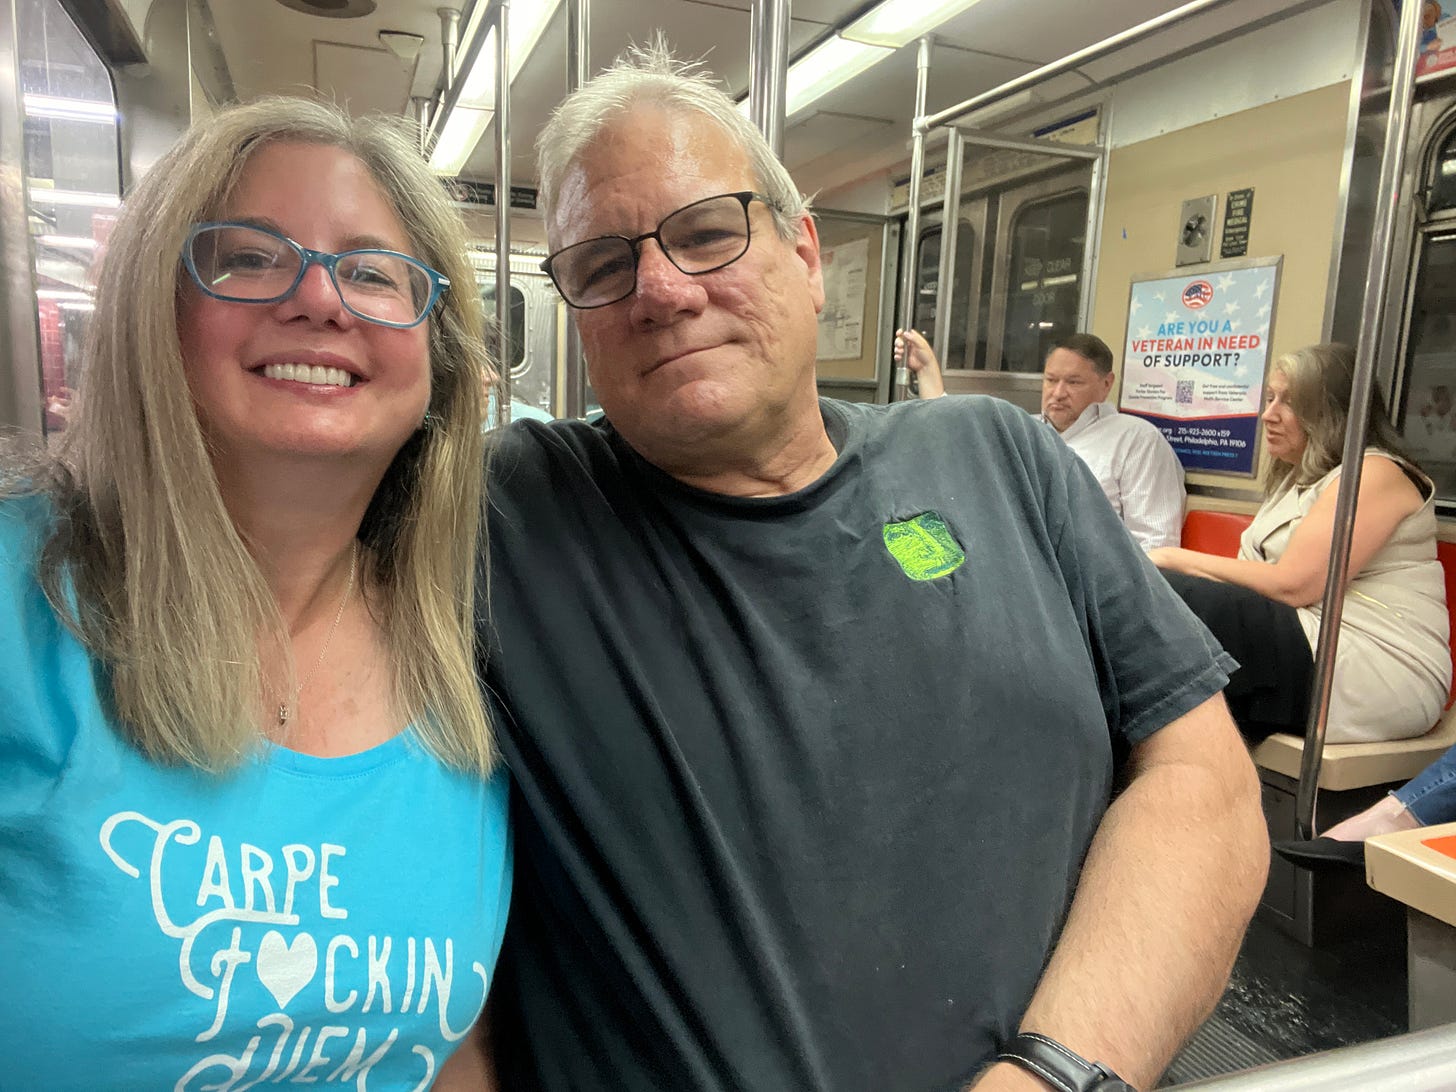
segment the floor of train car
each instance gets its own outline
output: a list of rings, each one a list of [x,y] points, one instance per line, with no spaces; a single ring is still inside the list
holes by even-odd
[[[1254,920],[1238,958],[1230,984],[1215,1011],[1175,1061],[1159,1087],[1167,1087],[1331,1049],[1387,1037],[1407,1031],[1406,969],[1403,929],[1380,937],[1310,950],[1261,920]]]

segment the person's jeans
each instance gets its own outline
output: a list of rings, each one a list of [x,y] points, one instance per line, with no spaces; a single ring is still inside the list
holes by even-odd
[[[1456,821],[1456,746],[1453,746],[1412,780],[1391,793],[1423,826]]]

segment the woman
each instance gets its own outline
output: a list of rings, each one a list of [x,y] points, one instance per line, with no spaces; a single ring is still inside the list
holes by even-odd
[[[355,1081],[378,1088],[427,1088],[452,1050],[465,1068],[479,1067],[483,1038],[473,1032],[503,930],[510,881],[505,785],[474,676],[471,609],[480,502],[482,319],[458,217],[404,132],[313,103],[279,98],[225,110],[190,131],[128,198],[102,264],[76,413],[54,460],[16,472],[0,509],[0,978],[0,1056],[17,1088],[244,1088],[263,1081]]]
[[[1156,549],[1148,554],[1241,665],[1227,692],[1233,713],[1248,737],[1258,739],[1276,730],[1303,730],[1328,565],[1354,360],[1349,347],[1317,344],[1277,359],[1268,380],[1263,421],[1270,464],[1265,480],[1266,499],[1243,536],[1237,559],[1177,548]],[[1437,558],[1433,484],[1403,451],[1377,392],[1373,391],[1326,738],[1330,742],[1391,740],[1422,735],[1435,722],[1445,702],[1451,679],[1443,574]]]

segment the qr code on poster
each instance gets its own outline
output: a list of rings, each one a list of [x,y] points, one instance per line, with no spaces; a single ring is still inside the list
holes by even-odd
[[[1176,382],[1175,399],[1175,404],[1191,404],[1194,399],[1194,381],[1190,380],[1181,380]]]

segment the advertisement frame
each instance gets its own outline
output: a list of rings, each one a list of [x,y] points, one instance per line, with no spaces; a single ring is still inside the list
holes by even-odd
[[[1154,272],[1136,274],[1131,277],[1124,312],[1127,322],[1120,351],[1122,378],[1118,393],[1118,410],[1147,420],[1156,416],[1141,408],[1127,408],[1124,403],[1131,373],[1131,360],[1127,351],[1133,337],[1135,315],[1132,306],[1139,286],[1147,283],[1172,280],[1191,281],[1255,269],[1273,269],[1273,280],[1270,295],[1270,313],[1263,330],[1264,358],[1258,385],[1260,394],[1248,469],[1220,469],[1203,466],[1185,466],[1185,472],[1208,473],[1253,480],[1257,478],[1262,457],[1263,433],[1257,415],[1261,413],[1271,359],[1271,350],[1279,309],[1278,305],[1284,256],[1280,254],[1230,259]]]

